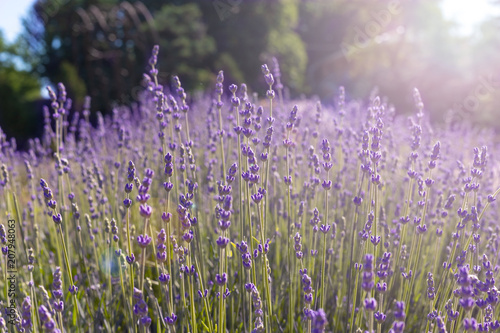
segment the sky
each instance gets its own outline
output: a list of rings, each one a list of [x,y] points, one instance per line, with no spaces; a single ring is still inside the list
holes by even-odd
[[[22,30],[22,23],[21,19],[26,15],[34,1],[35,0],[0,0],[0,30],[3,30],[4,36],[8,42],[13,42],[17,36]]]
[[[481,21],[495,13],[500,15],[500,6],[494,6],[490,4],[491,0],[442,0],[442,6],[444,15],[447,19],[456,21],[458,23],[456,33],[463,35],[468,35],[473,33],[475,28]],[[22,24],[21,19],[26,15],[34,0],[0,0],[0,30],[3,30],[5,38],[8,42],[12,42],[22,30]]]

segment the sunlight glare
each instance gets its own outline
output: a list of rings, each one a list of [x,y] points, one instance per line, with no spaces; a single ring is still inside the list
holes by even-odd
[[[466,36],[471,35],[475,32],[481,23],[483,21],[492,17],[500,15],[500,9],[498,5],[496,6],[492,4],[491,0],[443,0],[440,7],[442,8],[444,17],[448,20],[453,21],[457,24],[455,33]]]

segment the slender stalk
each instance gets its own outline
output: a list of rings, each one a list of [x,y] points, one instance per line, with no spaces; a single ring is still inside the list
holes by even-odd
[[[220,149],[221,151],[223,183],[226,181],[226,170],[224,150],[223,127],[222,123],[221,96],[219,93],[217,96],[217,108],[218,112],[219,122]],[[218,327],[219,333],[223,333],[224,321],[225,304],[223,295],[224,291],[223,286],[220,287],[219,306],[219,318]],[[224,249],[220,248],[219,253],[219,270],[220,274],[223,274],[225,265],[225,258],[226,254]],[[226,232],[224,230],[223,234],[224,238],[226,236]]]
[[[381,313],[383,310],[383,301],[384,297],[383,293],[380,293],[379,296],[379,307]],[[379,322],[377,322],[377,333],[381,333],[382,324]]]
[[[67,272],[68,274],[71,287],[74,287],[73,279],[69,262],[68,254],[66,250],[66,246],[64,240],[61,224],[59,224],[59,234],[60,236],[63,249]],[[76,292],[71,294],[73,294],[73,299],[75,310],[77,314],[77,320],[78,322],[79,315],[78,302],[77,304]]]
[[[265,288],[265,292],[269,316],[273,315],[271,299],[271,294],[267,270],[267,266],[268,262],[267,253],[263,252],[262,273],[262,278],[264,282]],[[261,207],[262,203],[259,203],[257,206],[261,222],[261,243],[263,247],[264,245],[264,231],[262,230],[263,212],[263,207]]]
[[[108,253],[107,258],[108,264],[107,262],[108,268],[108,286],[109,294],[111,297],[112,293],[112,276],[111,272],[112,264],[113,260],[111,246],[113,245],[111,244],[112,240],[110,238],[109,240],[110,242],[108,246]],[[109,232],[108,235],[110,234]]]
[[[130,232],[130,208],[127,208],[126,217],[126,228],[127,238],[128,252],[129,256],[133,255],[132,250]],[[130,287],[130,291],[129,300],[130,304],[133,304],[133,297],[134,283],[133,264],[129,264],[129,271]],[[132,313],[131,312],[131,321],[133,317]],[[128,199],[128,195],[127,193],[127,197]]]
[[[291,212],[291,208],[290,204],[291,200],[291,183],[287,185],[287,219],[286,221],[288,229],[287,238],[287,261],[289,269],[288,276],[289,284],[289,288],[293,287],[292,286],[292,277],[293,273],[290,269],[291,267],[291,247],[290,243],[291,231],[291,223],[290,218]],[[293,299],[293,293],[291,289],[289,291],[289,326],[290,332],[294,330]],[[286,170],[288,182],[290,179],[289,154],[289,149],[287,145],[286,150]],[[287,139],[288,141],[290,132],[291,131],[287,130]]]
[[[321,274],[321,283],[320,304],[320,308],[324,310],[325,298],[325,277],[326,255],[326,250],[327,246],[326,241],[326,232],[324,232],[323,241],[323,254]],[[328,226],[329,217],[328,214],[329,211],[328,206],[328,189],[325,188],[325,207],[326,213],[325,222],[325,226]],[[329,180],[329,170],[327,173],[327,183]]]
[[[357,297],[357,291],[358,283],[359,273],[356,269],[356,275],[354,287],[353,296],[352,301],[353,299],[353,303],[351,311],[350,325],[349,332],[351,332],[352,333],[354,328],[354,323],[355,309]]]
[[[146,260],[146,247],[143,247],[141,257],[140,271],[139,282],[139,289],[143,291],[144,283],[145,266]],[[144,221],[144,235],[146,238],[146,231],[148,230],[149,218],[145,218]]]
[[[373,328],[374,322],[373,323],[374,316],[373,318],[373,313],[374,312],[370,311],[368,317],[369,315],[369,332],[373,332]]]
[[[209,305],[206,297],[203,297],[204,304],[204,308],[207,319],[208,320],[209,332],[214,332],[212,320],[211,319],[208,311],[209,307]],[[197,258],[196,257],[194,258],[195,262],[196,271],[200,272],[200,266],[199,266]],[[202,292],[205,290],[204,287],[203,278],[200,278],[200,285]]]
[[[350,263],[347,271],[346,272],[345,276],[349,275],[348,289],[347,296],[347,314],[349,313],[351,296],[351,284],[352,276],[354,265],[353,258],[354,254],[354,250],[355,229],[357,225],[358,215],[359,215],[358,206],[356,206],[351,230],[351,238],[350,259]],[[349,331],[352,332],[353,326],[354,307],[355,299],[353,301],[352,314],[350,323],[350,327]],[[364,178],[365,175],[363,171],[361,178],[361,181],[358,192],[358,197],[360,197],[361,190],[363,186]],[[346,333],[348,330],[348,323],[346,320],[344,330]],[[355,286],[357,289],[357,280]],[[353,294],[356,295],[356,289]]]
[[[195,306],[194,293],[194,277],[190,276],[188,276],[188,285],[190,297],[190,303],[191,321],[192,331],[193,333],[197,333],[196,314]],[[222,293],[221,296],[222,298]]]

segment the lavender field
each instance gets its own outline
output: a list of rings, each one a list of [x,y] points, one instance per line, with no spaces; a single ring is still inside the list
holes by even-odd
[[[290,100],[284,96],[278,61],[261,66],[267,92],[264,96],[248,93],[246,85],[225,80],[223,71],[218,73],[216,86],[195,101],[183,91],[181,77],[159,83],[157,57],[159,50],[155,46],[139,103],[116,107],[110,117],[98,116],[97,128],[89,122],[91,99],[86,100],[83,110],[72,110],[71,99],[62,83],[49,92],[52,107],[45,110],[43,139],[31,139],[28,150],[22,151],[0,131],[0,177],[1,305],[0,332],[465,332],[496,332],[499,328],[499,293],[495,284],[499,271],[499,211],[495,199],[500,190],[499,148],[493,131],[477,130],[465,123],[431,126],[424,102],[416,88],[413,94],[415,105],[412,117],[399,116],[386,98],[373,94],[362,100],[347,100],[344,88],[339,86],[334,105],[327,106],[314,99]]]

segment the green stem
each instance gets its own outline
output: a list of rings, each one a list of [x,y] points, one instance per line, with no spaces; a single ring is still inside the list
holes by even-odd
[[[63,232],[61,225],[60,223],[59,226],[59,233],[61,240],[64,253],[64,255],[67,271],[71,285],[72,288],[74,286],[72,274],[67,251],[66,246],[64,241]],[[78,304],[77,302],[76,293],[72,293],[73,295],[73,300],[77,317],[77,321],[78,323],[79,313]],[[78,327],[77,325],[78,329],[79,331],[79,325]]]
[[[323,242],[323,256],[321,274],[322,274],[321,279],[321,285],[320,304],[320,308],[324,310],[325,296],[325,277],[326,255],[326,250],[327,246],[326,241],[326,232],[324,233]],[[325,189],[325,209],[326,211],[325,226],[328,226],[329,217],[328,215],[329,211],[328,206],[328,191],[329,190]],[[329,180],[329,171],[327,171],[327,183]]]

